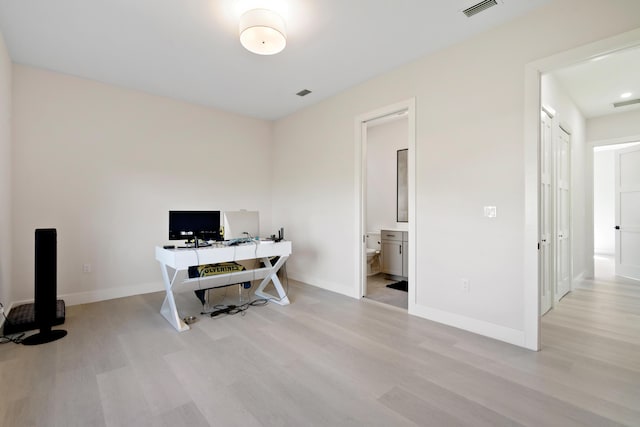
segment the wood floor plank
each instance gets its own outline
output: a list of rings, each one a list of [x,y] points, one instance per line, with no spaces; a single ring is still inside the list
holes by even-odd
[[[164,412],[154,417],[153,422],[154,427],[172,427],[184,425],[191,427],[208,427],[210,425],[198,408],[192,401],[186,404]]]
[[[197,354],[189,350],[170,354],[165,357],[173,373],[197,409],[211,426],[238,426],[255,427],[263,425],[247,409],[243,402],[233,396],[229,388],[235,381],[235,374],[211,357],[203,358],[203,354]],[[189,425],[183,423],[176,426]]]
[[[54,399],[46,398],[54,404],[53,413],[49,414],[51,425],[75,427],[92,426],[106,426],[98,382],[94,369],[90,366],[59,372],[55,378],[55,394],[61,397]]]
[[[634,425],[636,420],[640,419],[640,412],[637,406],[638,398],[638,381],[631,378],[627,381],[622,379],[620,375],[611,375],[602,364],[597,367],[605,369],[593,369],[594,365],[585,366],[570,359],[565,359],[549,351],[534,353],[528,352],[521,355],[509,356],[496,360],[482,352],[440,347],[432,350],[495,376],[531,389],[574,406],[588,409],[595,414],[622,424]]]
[[[190,331],[178,334],[159,313],[163,292],[69,307],[64,328],[70,333],[62,340],[36,347],[7,344],[0,346],[0,426],[248,426],[440,426],[541,426],[640,426],[640,286],[608,279],[599,281],[583,281],[542,319],[542,351],[537,353],[415,317],[400,309],[373,302],[360,301],[290,280],[287,286],[292,305],[252,307],[243,315],[211,317],[200,314],[205,309],[190,291],[176,294],[181,316],[198,316]],[[236,289],[210,293],[210,304],[238,302]]]
[[[140,426],[151,426],[152,414],[144,396],[144,390],[135,379],[135,374],[132,367],[128,366],[126,367],[113,370],[109,372],[99,374],[97,378],[106,426],[111,427],[129,426],[133,425]]]
[[[499,414],[479,404],[427,381],[423,381],[419,394],[414,394],[400,387],[395,387],[388,393],[381,397],[380,401],[392,408],[398,413],[420,425],[453,426],[467,426],[471,425],[479,427],[517,426],[522,425],[515,421]]]

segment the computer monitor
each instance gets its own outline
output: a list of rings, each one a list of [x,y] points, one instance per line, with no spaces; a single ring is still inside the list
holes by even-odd
[[[203,240],[222,240],[220,233],[220,211],[169,211],[169,240],[191,240],[197,238]]]
[[[255,211],[232,211],[230,212],[224,212],[223,218],[224,236],[224,240],[230,240],[244,238],[255,238],[259,237],[259,212]]]

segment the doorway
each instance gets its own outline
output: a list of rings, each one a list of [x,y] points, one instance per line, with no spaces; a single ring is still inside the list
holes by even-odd
[[[357,278],[356,295],[405,309],[411,313],[416,300],[415,277],[415,250],[409,250],[415,246],[415,99],[410,99],[358,116],[355,121],[357,162],[356,179],[359,194],[357,214],[358,246],[356,274]],[[402,158],[406,174],[405,196],[399,196],[398,189],[399,162]],[[401,257],[402,272],[386,271],[385,265],[398,265],[389,263],[393,255]],[[383,240],[387,234],[398,237],[398,242],[392,242],[398,250],[391,252],[389,243]],[[367,254],[377,248],[379,254]],[[400,216],[400,204],[405,206]],[[398,289],[402,285],[404,279],[404,290]]]
[[[393,114],[366,122],[366,200],[365,209],[366,285],[363,297],[404,309],[408,308],[407,264],[409,252],[408,243],[407,186],[408,128],[407,109]]]
[[[640,281],[640,211],[640,202],[638,192],[640,185],[640,175],[636,173],[640,168],[640,142],[593,145],[593,221],[594,251],[594,278],[601,280],[615,280],[620,277]]]
[[[558,70],[567,66],[631,48],[637,48],[640,44],[640,30],[635,30],[574,49],[527,64],[525,71],[525,176],[524,267],[523,272],[525,308],[524,313],[525,347],[535,350],[540,350],[541,293],[543,282],[540,266],[543,261],[540,257],[541,227],[540,195],[541,191],[540,170],[540,139],[541,135],[540,114],[542,108],[541,95],[541,82],[543,74]],[[593,235],[587,237],[583,248],[578,247],[578,259],[584,267],[584,276],[588,277],[593,274]],[[583,186],[577,194],[581,197],[590,197],[590,190],[593,183],[588,180],[589,168],[585,168],[587,179],[579,182]],[[587,202],[580,205],[580,215],[584,214],[588,216],[585,221],[586,225],[591,220]],[[586,228],[579,227],[578,232],[591,235],[592,231]]]

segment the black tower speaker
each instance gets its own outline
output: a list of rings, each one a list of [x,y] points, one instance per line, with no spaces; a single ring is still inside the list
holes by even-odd
[[[26,345],[35,345],[50,342],[64,337],[67,333],[65,330],[51,330],[56,321],[57,297],[57,234],[56,229],[35,229],[35,296],[34,309],[36,326],[39,328],[39,332],[24,339],[22,343]]]

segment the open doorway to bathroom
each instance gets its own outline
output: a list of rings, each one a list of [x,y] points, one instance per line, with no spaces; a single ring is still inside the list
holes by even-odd
[[[367,165],[366,170],[367,191],[366,200],[366,240],[367,284],[365,297],[380,302],[407,309],[408,299],[407,263],[408,259],[407,170],[407,134],[408,130],[407,109],[372,121],[367,123],[366,156]]]
[[[358,121],[360,136],[359,140],[362,156],[361,167],[361,215],[362,247],[360,254],[361,296],[367,299],[405,309],[409,309],[415,292],[411,278],[412,256],[410,248],[410,230],[413,201],[411,194],[413,177],[411,164],[413,157],[410,153],[414,148],[415,142],[413,100],[371,113]]]

